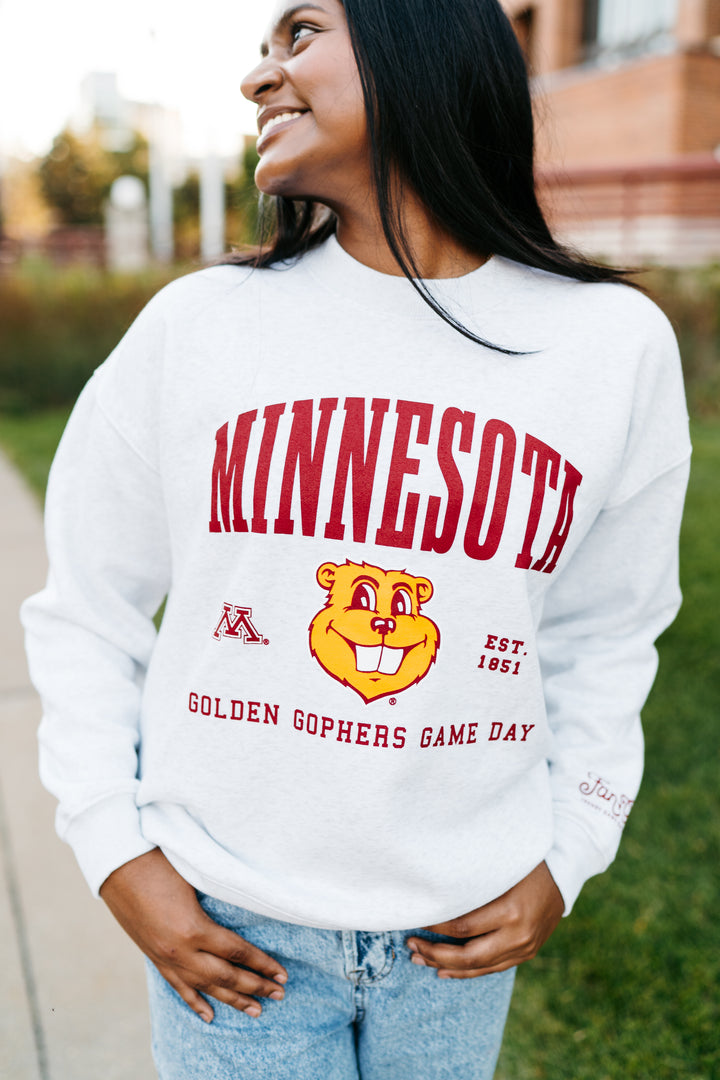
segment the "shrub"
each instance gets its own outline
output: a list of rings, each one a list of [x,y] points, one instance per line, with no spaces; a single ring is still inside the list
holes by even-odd
[[[696,416],[715,416],[720,414],[720,263],[713,263],[701,268],[653,268],[640,279],[671,320],[677,334],[681,352],[690,412]]]
[[[116,275],[81,267],[58,270],[37,261],[10,275],[0,276],[0,412],[20,412],[72,403],[93,370],[103,361],[151,295],[167,281],[188,269],[179,267],[149,271],[140,275]],[[697,269],[654,268],[640,278],[671,319],[679,336],[691,413],[695,415],[720,415],[720,263]]]
[[[141,275],[113,275],[82,266],[57,270],[41,262],[27,264],[17,273],[0,277],[0,412],[17,413],[72,403],[96,367],[104,360],[150,297],[180,270],[150,271]]]

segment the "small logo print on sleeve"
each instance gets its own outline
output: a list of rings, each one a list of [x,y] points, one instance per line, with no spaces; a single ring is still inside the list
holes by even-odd
[[[268,644],[252,622],[252,608],[243,606],[224,603],[222,613],[213,633],[213,637],[218,640],[224,637],[237,639],[246,644]]]
[[[626,822],[635,801],[624,794],[618,794],[612,790],[610,784],[601,777],[588,771],[588,779],[580,783],[579,790],[584,797],[584,801],[602,811],[622,828]]]

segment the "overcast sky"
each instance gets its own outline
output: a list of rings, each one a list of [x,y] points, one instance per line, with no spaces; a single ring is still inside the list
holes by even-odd
[[[122,4],[99,0],[0,0],[0,151],[42,155],[76,109],[82,77],[91,72],[117,72],[122,95],[136,101],[158,101],[181,110],[187,150],[199,154],[211,139],[219,150],[230,154],[236,149],[238,133],[255,131],[255,110],[239,93],[240,78],[257,62],[259,43],[274,5],[273,0],[202,0],[191,5],[172,0],[122,0]]]

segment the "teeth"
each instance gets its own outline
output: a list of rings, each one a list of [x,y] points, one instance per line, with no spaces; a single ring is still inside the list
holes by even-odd
[[[265,123],[262,130],[262,134],[265,135],[275,126],[283,122],[298,118],[304,114],[298,111],[294,112],[288,112],[276,115]]]
[[[381,645],[370,647],[355,645],[356,667],[357,672],[378,672],[382,674],[392,675],[396,674],[403,660],[404,650]]]
[[[372,647],[367,647],[355,644],[356,666],[357,672],[374,672],[379,670],[383,649],[380,645]]]
[[[392,675],[396,674],[403,660],[404,653],[403,649],[392,648],[385,645],[382,649],[382,654],[379,665],[377,670],[383,674]]]

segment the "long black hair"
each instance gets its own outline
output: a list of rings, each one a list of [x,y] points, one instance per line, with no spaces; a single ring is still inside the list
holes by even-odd
[[[488,345],[444,310],[420,277],[401,221],[402,188],[396,177],[409,184],[439,224],[466,249],[481,255],[495,254],[583,282],[623,282],[625,272],[594,263],[554,240],[537,199],[534,172],[534,124],[527,68],[516,35],[498,0],[342,0],[363,88],[378,205],[385,236],[399,267],[437,314],[467,338]],[[234,253],[224,261],[263,268],[296,257],[321,243],[336,230],[336,217],[311,201],[273,198],[273,233],[255,250]]]

